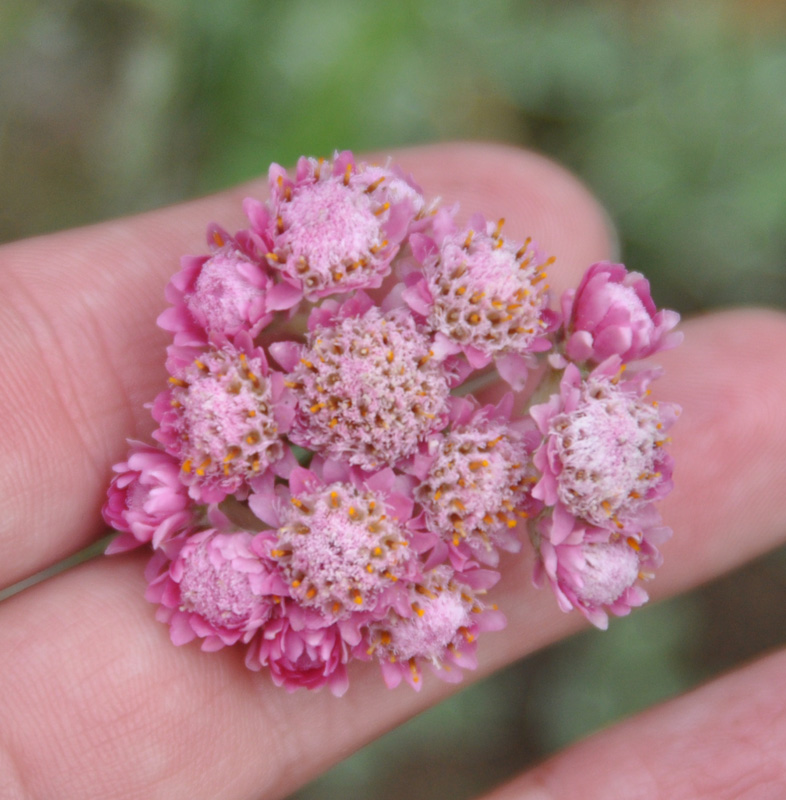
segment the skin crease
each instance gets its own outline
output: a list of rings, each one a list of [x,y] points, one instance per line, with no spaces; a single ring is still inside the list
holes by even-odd
[[[9,598],[0,608],[0,798],[273,798],[285,795],[364,743],[455,690],[427,675],[423,692],[385,689],[375,664],[352,665],[348,695],[338,700],[326,692],[289,694],[245,669],[239,652],[201,653],[194,644],[175,649],[144,598],[144,553],[92,561]],[[163,353],[167,338],[153,323],[164,306],[163,288],[183,253],[202,253],[204,224],[214,219],[230,229],[245,225],[239,203],[249,192],[263,193],[262,181],[216,196],[140,216],[0,247],[0,331],[6,363],[0,393],[5,445],[0,463],[0,587],[7,586],[81,548],[103,532],[100,512],[112,464],[125,456],[125,437],[148,438],[153,425],[144,406],[164,385]],[[784,492],[786,427],[780,408],[786,385],[786,320],[772,311],[718,313],[685,323],[686,342],[679,350],[659,355],[668,372],[655,386],[656,396],[679,402],[685,411],[673,434],[677,487],[661,508],[677,535],[664,548],[666,561],[651,589],[655,597],[687,589],[779,544],[786,529]],[[765,686],[778,698],[784,658],[777,656],[732,675],[734,718],[720,701],[725,687],[719,682],[582,743],[504,791],[501,797],[738,797],[727,792],[758,769],[781,793],[749,793],[749,797],[784,796],[786,775],[772,743],[786,739],[782,723],[762,698]],[[604,214],[585,189],[562,169],[537,156],[498,146],[454,144],[404,151],[393,157],[421,183],[427,196],[460,201],[464,216],[480,208],[491,218],[505,215],[508,236],[534,238],[558,260],[548,276],[555,292],[575,284],[587,265],[610,256],[611,244]],[[479,677],[582,626],[581,617],[559,613],[552,595],[531,588],[531,558],[506,559],[501,582],[492,595],[509,617],[508,630],[481,639]],[[722,719],[744,719],[744,729],[713,737],[696,760],[688,744],[707,731],[722,731]],[[619,774],[647,775],[637,796],[618,784]],[[631,736],[647,732],[648,752],[631,751]],[[665,747],[677,731],[687,745]]]

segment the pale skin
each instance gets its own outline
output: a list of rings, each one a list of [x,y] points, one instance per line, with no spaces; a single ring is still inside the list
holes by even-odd
[[[249,673],[234,650],[204,655],[195,645],[175,648],[144,597],[144,552],[93,561],[15,595],[0,605],[0,796],[9,800],[214,797],[255,800],[283,797],[374,737],[455,690],[426,674],[424,691],[386,690],[375,664],[352,665],[347,696],[277,689],[264,674]],[[148,438],[153,425],[144,406],[166,382],[162,356],[168,337],[153,324],[164,305],[163,288],[184,253],[202,253],[204,225],[213,219],[230,229],[244,226],[240,202],[249,193],[264,194],[264,180],[226,193],[144,215],[0,247],[0,335],[3,357],[0,403],[4,444],[0,464],[0,589],[12,584],[82,548],[104,532],[100,511],[112,464],[124,457],[126,437]],[[685,409],[673,436],[677,488],[661,507],[676,536],[663,548],[666,561],[651,589],[655,599],[684,591],[776,546],[786,537],[786,419],[781,410],[786,388],[786,318],[773,311],[739,309],[684,322],[685,344],[657,358],[668,370],[655,392]],[[489,796],[495,800],[769,798],[786,797],[786,652],[776,652],[707,686],[589,738]],[[509,237],[531,236],[558,259],[549,277],[556,292],[576,282],[587,265],[611,256],[612,243],[603,213],[591,195],[564,170],[534,155],[499,147],[448,145],[394,153],[396,161],[416,176],[427,194],[505,219]],[[480,677],[582,626],[580,615],[563,615],[548,592],[531,587],[531,559],[507,559],[494,599],[508,613],[508,629],[480,640]]]

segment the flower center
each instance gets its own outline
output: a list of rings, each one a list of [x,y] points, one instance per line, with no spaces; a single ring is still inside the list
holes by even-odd
[[[541,317],[545,304],[546,275],[545,268],[551,261],[543,262],[528,242],[520,247],[503,239],[498,229],[493,235],[472,231],[447,237],[442,245],[440,257],[435,263],[423,266],[434,302],[429,321],[436,330],[461,343],[471,345],[489,355],[507,351],[525,352],[543,331],[544,325]]]
[[[601,527],[609,527],[609,520],[621,527],[619,518],[630,516],[640,508],[650,490],[661,476],[656,467],[660,446],[659,417],[656,409],[635,396],[624,393],[608,382],[593,381],[585,388],[583,401],[573,412],[558,415],[552,420],[551,430],[562,466],[558,491],[559,499],[574,515]]]
[[[430,343],[408,314],[393,312],[385,316],[373,307],[362,316],[342,320],[335,328],[317,328],[310,337],[310,345],[290,378],[299,395],[299,422],[291,437],[299,444],[368,470],[382,464],[391,464],[413,453],[426,435],[442,426],[449,389],[443,368],[430,357]]]
[[[440,439],[438,453],[428,475],[416,491],[416,497],[425,507],[429,529],[451,534],[454,545],[467,538],[471,544],[490,546],[500,532],[517,527],[517,517],[527,515],[521,508],[531,486],[529,460],[520,439],[503,424],[483,421],[476,426],[457,427]]]
[[[284,455],[284,446],[278,434],[276,422],[273,417],[270,382],[264,375],[261,360],[227,349],[206,354],[187,369],[183,380],[178,380],[173,389],[173,404],[178,411],[176,428],[182,439],[182,470],[196,482],[217,482],[231,492],[243,482],[259,474]]]
[[[259,606],[260,598],[252,591],[247,573],[237,571],[230,561],[223,558],[218,549],[209,547],[212,540],[206,540],[190,551],[184,560],[180,586],[182,609],[198,614],[216,627],[236,628],[248,621]]]
[[[639,558],[636,550],[623,541],[612,543],[588,543],[582,548],[585,564],[580,574],[582,586],[576,588],[576,596],[584,603],[589,606],[611,605],[637,580],[639,571]]]
[[[374,200],[368,192],[340,179],[329,178],[296,187],[289,198],[280,203],[274,249],[275,259],[289,275],[302,282],[306,296],[312,299],[333,291],[345,291],[367,284],[369,278],[387,269],[392,253],[382,252],[388,245],[383,233],[379,214],[388,208]]]
[[[332,620],[352,612],[370,608],[379,593],[402,575],[410,555],[403,532],[398,523],[387,515],[385,505],[370,492],[362,492],[349,484],[335,483],[316,493],[293,498],[284,524],[279,530],[279,541],[272,554],[278,561],[290,585],[293,596],[306,606],[318,608]]]

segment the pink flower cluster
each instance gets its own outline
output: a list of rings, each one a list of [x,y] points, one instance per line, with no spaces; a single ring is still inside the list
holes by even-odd
[[[250,670],[266,669],[277,685],[346,691],[348,662],[377,660],[388,687],[405,681],[419,690],[425,667],[447,681],[461,680],[461,669],[474,667],[477,635],[504,627],[505,618],[486,594],[498,580],[500,551],[516,553],[527,540],[535,545],[538,581],[549,581],[563,610],[576,606],[597,626],[647,599],[641,584],[660,562],[657,546],[667,535],[653,506],[671,487],[671,462],[663,446],[678,409],[650,398],[654,369],[638,370],[635,362],[678,343],[675,312],[655,310],[646,280],[616,264],[592,265],[577,290],[564,293],[560,311],[550,308],[546,272],[552,262],[532,243],[503,237],[503,224],[476,215],[461,224],[456,209],[427,202],[417,184],[395,166],[368,166],[344,151],[330,160],[301,158],[293,178],[277,165],[270,167],[270,201],[246,200],[249,227],[232,235],[215,224],[208,227],[208,254],[185,257],[165,292],[170,304],[158,324],[173,335],[167,354],[169,383],[152,402],[156,445],[132,442],[127,460],[116,465],[103,516],[119,533],[107,552],[151,548],[147,595],[178,646],[198,638],[204,651],[241,645]],[[520,409],[512,391],[495,405],[483,405],[470,394],[470,378],[497,376],[519,391],[533,368],[544,369],[555,390],[545,402]]]

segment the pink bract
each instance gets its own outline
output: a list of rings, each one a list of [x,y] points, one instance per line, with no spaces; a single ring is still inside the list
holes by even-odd
[[[338,153],[332,163],[319,159],[299,159],[294,181],[276,164],[270,170],[271,211],[268,216],[252,215],[252,229],[273,243],[266,259],[273,269],[279,270],[284,280],[297,289],[307,300],[316,300],[331,294],[378,287],[390,269],[390,263],[423,204],[415,187],[395,173],[378,168],[366,175],[367,165],[356,163],[350,152]],[[260,220],[264,222],[265,229],[258,228]]]
[[[536,479],[530,456],[535,441],[524,420],[511,423],[512,395],[507,395],[498,405],[480,407],[464,399],[455,401],[451,414],[449,430],[425,443],[412,468],[421,482],[415,491],[415,497],[423,507],[426,532],[414,538],[420,551],[432,550],[428,565],[442,562],[449,554],[454,567],[459,568],[469,558],[476,558],[486,563],[497,564],[497,548],[513,552],[519,551],[521,542],[516,533],[519,523],[528,517],[536,503],[529,493]]]
[[[154,435],[181,464],[181,480],[189,487],[191,495],[202,502],[214,503],[233,493],[240,495],[270,467],[285,475],[294,465],[293,457],[283,438],[290,428],[294,412],[287,398],[287,392],[282,374],[270,370],[263,349],[254,348],[248,335],[241,335],[219,348],[208,349],[192,361],[176,368],[170,388],[159,395],[153,405],[153,415],[160,426]]]
[[[386,685],[392,689],[404,680],[417,690],[422,687],[421,670],[425,664],[440,678],[448,682],[459,682],[462,678],[461,669],[475,669],[477,665],[476,654],[476,641],[479,631],[500,630],[505,626],[505,618],[494,608],[486,608],[469,585],[457,582],[455,572],[445,565],[431,570],[412,592],[410,610],[406,616],[389,615],[386,619],[370,624],[368,653],[378,657]],[[490,585],[496,581],[498,574],[485,570],[477,570]]]
[[[621,381],[618,357],[603,362],[584,382],[576,365],[568,364],[560,385],[560,392],[545,403],[531,408],[530,412],[544,439],[534,455],[534,464],[542,474],[532,494],[549,506],[556,506],[552,536],[557,542],[570,532],[570,517],[584,520],[598,527],[623,530],[629,522],[634,525],[637,516],[647,504],[666,495],[671,489],[672,460],[663,446],[667,440],[666,433],[679,412],[675,405],[648,400],[640,380]]]
[[[150,561],[147,574],[149,583],[146,598],[159,605],[156,617],[169,625],[171,640],[178,646],[197,638],[202,639],[202,650],[213,650],[242,641],[247,642],[272,617],[278,596],[286,590],[272,563],[251,550],[253,534],[245,531],[225,533],[215,529],[209,529],[172,541]]]
[[[679,314],[670,310],[657,310],[650,294],[649,282],[639,273],[629,271],[621,264],[601,262],[591,266],[584,275],[578,289],[564,292],[561,300],[566,332],[566,352],[569,358],[578,362],[588,360],[597,363],[615,355],[627,363],[676,346],[682,339],[682,334],[673,330],[679,321]]]
[[[196,514],[196,510],[185,486],[180,482],[180,465],[172,456],[155,447],[140,442],[130,441],[131,450],[126,461],[117,464],[112,468],[116,474],[110,485],[102,511],[106,523],[122,534],[109,543],[107,554],[125,552],[148,542],[156,549],[165,541],[190,526]]]
[[[467,228],[458,231],[442,211],[435,220],[436,238],[415,233],[411,238],[412,251],[421,269],[407,274],[403,298],[414,312],[425,317],[436,335],[439,351],[448,354],[463,352],[474,369],[482,368],[495,360],[501,376],[516,389],[522,389],[528,369],[534,362],[528,355],[550,349],[551,343],[545,336],[556,327],[557,317],[547,306],[546,268],[554,259],[548,259],[528,240],[522,244],[502,237],[502,220],[495,224],[476,214]]]
[[[335,460],[343,460],[370,470],[397,462],[413,454],[424,437],[445,425],[449,392],[449,376],[442,363],[433,357],[432,341],[406,310],[399,308],[384,314],[376,307],[354,299],[350,314],[342,306],[332,316],[323,308],[315,309],[306,346],[286,351],[281,345],[271,348],[272,355],[286,368],[291,367],[288,383],[297,399],[297,415],[290,436],[295,443]]]

